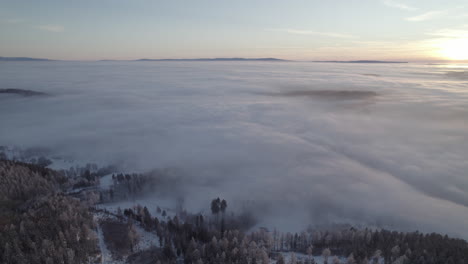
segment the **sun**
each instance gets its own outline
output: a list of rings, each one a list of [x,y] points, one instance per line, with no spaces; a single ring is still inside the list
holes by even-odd
[[[452,39],[444,41],[440,43],[438,48],[439,54],[443,57],[447,59],[454,60],[468,60],[468,38],[458,38],[456,39]]]

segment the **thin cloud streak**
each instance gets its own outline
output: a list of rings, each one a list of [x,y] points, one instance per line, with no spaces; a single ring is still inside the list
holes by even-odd
[[[418,10],[418,8],[407,5],[403,3],[392,1],[394,0],[384,0],[383,3],[384,4],[387,6],[400,9],[403,10],[411,11]]]
[[[415,16],[406,18],[407,21],[418,22],[430,20],[440,17],[448,12],[446,11],[431,11]]]
[[[35,28],[38,28],[40,30],[59,33],[61,32],[64,32],[65,28],[63,26],[59,25],[40,25]]]
[[[294,29],[289,29],[291,28],[283,29],[280,28],[276,29],[268,29],[268,31],[274,31],[283,32],[291,34],[302,35],[310,35],[323,36],[337,38],[356,38],[356,36],[346,34],[331,32],[321,32],[308,30]]]
[[[434,32],[428,33],[428,35],[441,37],[456,38],[468,38],[468,30],[466,29],[442,29]]]

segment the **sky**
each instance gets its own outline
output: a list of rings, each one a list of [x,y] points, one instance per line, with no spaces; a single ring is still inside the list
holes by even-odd
[[[464,0],[331,0],[327,1],[319,0],[246,0],[230,1],[224,0],[170,1],[148,0],[0,0],[0,56],[22,56],[69,60],[165,58],[236,57],[272,57],[295,60],[344,60],[365,59],[419,61],[444,60],[468,60],[468,3]]]

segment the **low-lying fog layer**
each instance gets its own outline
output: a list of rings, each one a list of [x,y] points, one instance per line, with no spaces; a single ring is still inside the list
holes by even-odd
[[[0,145],[14,145],[22,147],[47,147],[60,154],[103,163],[120,163],[127,170],[145,171],[155,168],[175,168],[184,180],[180,187],[188,197],[187,204],[193,211],[208,207],[209,199],[219,196],[233,202],[255,200],[264,225],[278,227],[284,230],[298,230],[310,224],[321,224],[333,221],[395,228],[401,230],[435,231],[468,238],[468,83],[466,77],[468,67],[458,66],[404,64],[399,65],[263,62],[11,62],[0,64],[0,89],[19,89],[47,93],[47,97],[25,97],[13,94],[0,94]]]

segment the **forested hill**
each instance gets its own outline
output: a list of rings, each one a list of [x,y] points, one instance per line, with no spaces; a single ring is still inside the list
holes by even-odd
[[[193,59],[140,59],[136,61],[209,61],[223,61],[227,62],[234,61],[260,61],[273,62],[277,62],[286,61],[286,60],[274,58],[197,58]]]
[[[42,58],[38,58],[22,57],[0,57],[0,61],[50,61],[52,60]]]
[[[110,167],[99,169],[88,166],[91,170],[56,171],[45,168],[49,163],[44,159],[36,164],[0,160],[0,263],[17,264],[30,263],[35,264],[74,263],[111,263],[115,260],[132,264],[161,263],[190,263],[287,264],[345,264],[464,264],[468,263],[468,244],[465,240],[451,238],[445,235],[414,232],[407,233],[384,230],[358,229],[350,227],[344,227],[327,230],[311,228],[298,233],[291,233],[263,228],[253,229],[256,224],[256,216],[248,211],[226,213],[230,201],[218,198],[212,200],[206,207],[211,213],[188,212],[182,208],[175,209],[169,214],[164,210],[137,205],[110,211],[96,205],[127,203],[144,196],[146,192],[154,192],[158,186],[170,180],[161,170],[138,174],[109,174]],[[112,182],[107,189],[99,187],[100,177],[112,176]],[[138,243],[144,238],[153,237],[152,246],[143,247]]]
[[[92,216],[87,207],[82,205],[80,201],[64,195],[61,191],[67,184],[67,179],[60,173],[36,165],[10,161],[0,160],[0,245],[0,263],[19,264],[65,263],[74,264],[86,263],[98,254],[97,240],[93,234],[94,224]]]

